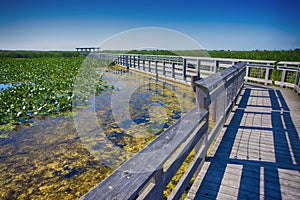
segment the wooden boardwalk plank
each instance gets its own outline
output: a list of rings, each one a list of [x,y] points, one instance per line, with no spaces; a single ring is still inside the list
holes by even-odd
[[[237,104],[228,118],[215,144],[189,192],[186,198],[187,200],[196,199],[300,199],[300,98],[290,90],[250,84],[246,84],[240,96]]]

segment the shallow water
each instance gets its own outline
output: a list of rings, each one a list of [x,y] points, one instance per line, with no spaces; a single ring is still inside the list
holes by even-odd
[[[105,80],[114,85],[115,89],[103,92],[90,101],[92,106],[78,109],[74,118],[60,116],[35,119],[34,125],[28,128],[22,126],[16,131],[2,131],[1,134],[7,134],[8,138],[0,138],[0,167],[1,171],[0,178],[0,199],[78,199],[107,176],[117,167],[145,146],[158,135],[194,106],[195,96],[190,87],[162,82],[157,82],[151,78],[138,74],[119,69],[115,69],[105,73]]]
[[[0,91],[3,90],[7,89],[13,85],[9,83],[7,84],[0,83]]]
[[[19,86],[23,83],[10,84],[12,83],[0,83],[0,93],[2,90],[6,90],[11,87],[15,86]]]

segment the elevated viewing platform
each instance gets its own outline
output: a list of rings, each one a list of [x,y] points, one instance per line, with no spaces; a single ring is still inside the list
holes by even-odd
[[[77,50],[75,51],[84,52],[96,52],[100,50],[100,47],[79,47],[75,49]]]

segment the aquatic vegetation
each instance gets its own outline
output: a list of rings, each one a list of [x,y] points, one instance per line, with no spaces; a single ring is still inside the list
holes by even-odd
[[[0,59],[0,83],[3,87],[0,91],[0,126],[4,124],[11,124],[16,125],[24,123],[30,123],[30,119],[36,116],[55,115],[72,110],[73,93],[74,83],[76,76],[82,65],[84,58],[80,57],[76,57],[74,58],[50,58],[28,59],[8,59],[10,58]],[[90,88],[100,91],[110,87],[102,81],[100,76],[97,81],[93,82],[94,88]],[[89,67],[94,68],[99,67],[100,63],[92,59],[90,61],[86,59],[85,62]],[[81,87],[88,87],[92,84],[85,84]],[[81,97],[84,99],[88,97]]]
[[[100,95],[96,96],[91,108],[87,108],[81,111],[78,117],[81,122],[79,122],[81,131],[80,135],[87,148],[92,154],[108,164],[117,167],[133,155],[142,149],[160,133],[165,130],[194,106],[195,99],[195,95],[192,90],[188,90],[183,86],[177,86],[164,82],[157,82],[151,78],[132,72],[120,73],[112,69],[105,74],[104,79],[109,84],[114,84],[114,90],[112,94],[110,91],[105,91]],[[96,110],[97,121],[91,122],[91,118],[94,116],[91,110]]]
[[[170,198],[169,197],[176,186],[182,177],[185,173],[192,161],[193,161],[195,154],[194,150],[191,151],[191,152],[183,163],[181,167],[178,170],[175,175],[169,183],[164,191],[164,195],[166,198]],[[185,199],[186,195],[187,195],[187,191],[185,191],[182,196],[181,199]],[[190,182],[190,186],[192,185],[195,179],[195,177],[193,177]]]
[[[26,128],[21,127],[18,131],[5,132],[4,135],[9,133],[9,138],[3,139],[0,138],[0,143],[1,147],[0,152],[0,169],[1,167],[0,182],[1,186],[0,191],[0,199],[78,199],[113,171],[114,170],[104,165],[92,156],[84,147],[77,133],[71,118],[65,118],[60,116],[55,118],[48,118],[40,121],[37,125]]]
[[[4,139],[9,137],[7,133],[2,133],[4,134],[0,134],[0,139]]]
[[[80,52],[72,51],[37,51],[19,50],[15,51],[9,50],[0,50],[0,58],[46,58],[53,57],[51,58],[65,57],[63,58],[70,57],[76,57],[80,56]]]

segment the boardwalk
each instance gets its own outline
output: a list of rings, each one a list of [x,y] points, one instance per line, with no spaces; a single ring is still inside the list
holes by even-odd
[[[300,98],[290,90],[286,89],[273,88],[256,85],[246,84],[239,99],[237,104],[232,111],[222,131],[217,139],[215,146],[209,154],[203,166],[186,199],[294,199],[300,199],[300,142],[299,138],[300,130]]]
[[[300,142],[298,133],[300,133],[300,98],[290,89],[273,88],[260,85],[249,84],[243,85],[245,80],[266,83],[274,83],[269,78],[274,66],[268,61],[241,61],[229,59],[224,60],[193,57],[179,57],[127,55],[96,54],[97,59],[114,59],[118,65],[153,75],[157,78],[161,78],[183,83],[191,83],[195,86],[197,103],[195,107],[173,125],[163,132],[145,148],[125,163],[121,167],[82,197],[86,200],[95,199],[164,199],[164,191],[190,153],[194,150],[194,158],[170,195],[168,199],[179,199],[188,186],[190,190],[187,199],[300,199]],[[276,85],[293,87],[299,93],[300,63],[281,63],[282,74],[281,81]],[[221,133],[217,139],[216,144],[207,157],[207,150],[220,131]],[[295,85],[287,82],[287,74],[295,75]],[[199,169],[201,171],[192,187],[190,188],[190,181]],[[265,73],[258,76],[252,73],[259,69],[264,69]],[[206,70],[209,76],[193,82],[203,75]],[[218,68],[225,68],[219,72]]]

